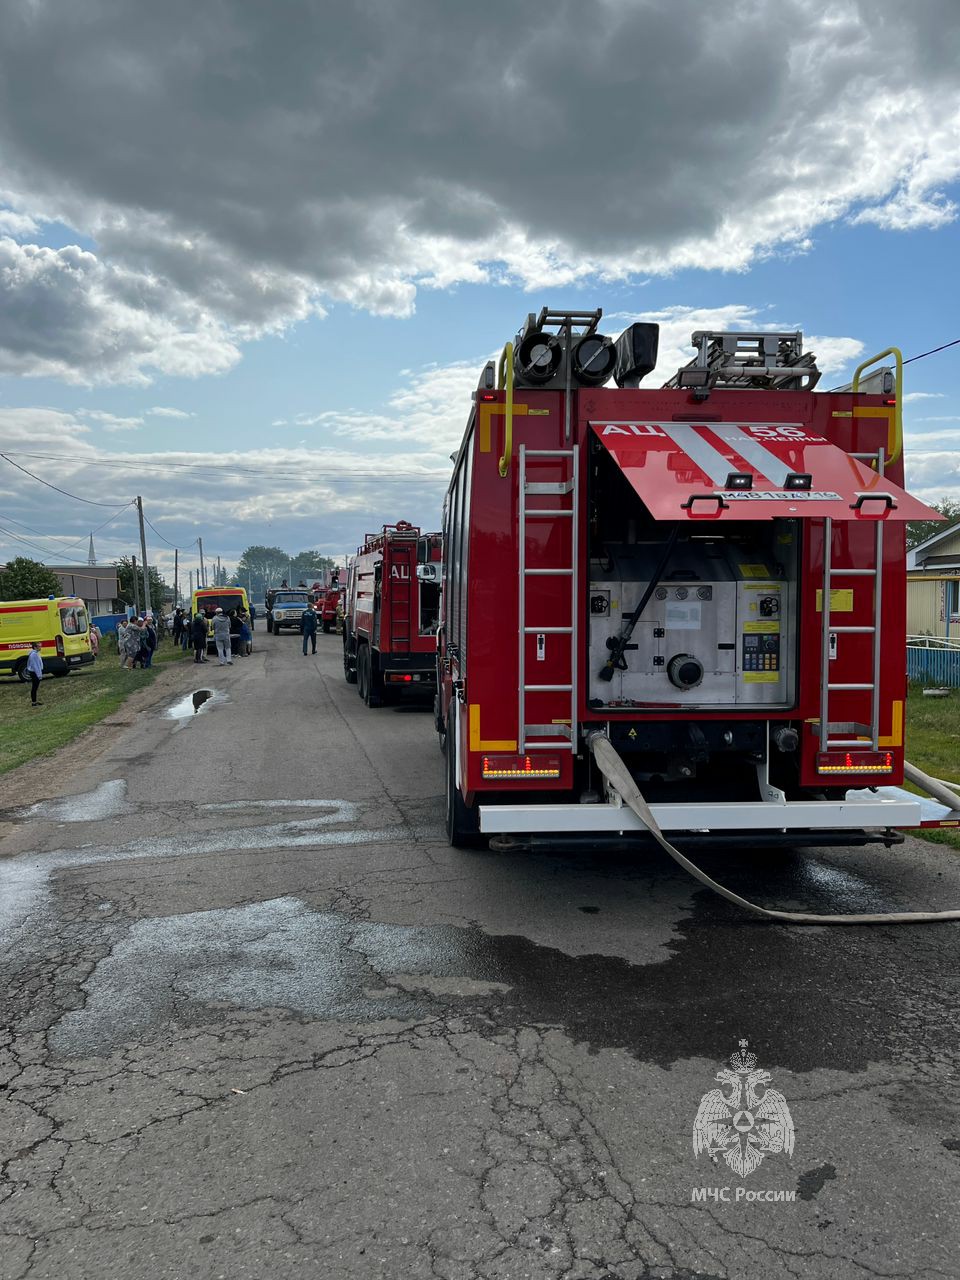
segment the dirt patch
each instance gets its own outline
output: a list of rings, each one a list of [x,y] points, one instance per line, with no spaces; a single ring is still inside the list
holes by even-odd
[[[113,735],[103,732],[104,728],[118,729],[132,726],[141,714],[150,710],[196,680],[193,662],[182,662],[165,667],[148,687],[132,690],[118,710],[84,731],[74,740],[42,759],[42,767],[38,769],[38,759],[33,759],[0,777],[0,809],[16,805],[29,805],[58,794],[70,774],[96,759],[112,745]]]

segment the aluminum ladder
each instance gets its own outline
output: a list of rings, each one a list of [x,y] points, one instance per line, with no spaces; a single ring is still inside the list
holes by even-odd
[[[577,682],[579,602],[578,571],[579,549],[579,452],[577,448],[553,449],[532,449],[520,444],[518,453],[519,609],[519,673],[518,748],[521,753],[540,750],[575,750],[577,717]],[[547,635],[568,638],[570,683],[546,684],[527,682],[527,637],[534,636],[545,644]],[[529,523],[547,521],[570,521],[570,563],[546,566],[528,566],[527,561],[527,535]],[[541,625],[539,620],[528,617],[528,593],[530,580],[545,577],[567,578],[569,582],[570,625]],[[528,695],[538,693],[566,693],[569,697],[569,723],[529,723],[527,709]],[[563,480],[540,481],[530,479],[531,462],[534,471],[540,461],[559,462],[561,471],[568,473]],[[531,506],[527,499],[533,496],[552,496],[559,501],[548,507]]]
[[[884,521],[878,517],[876,523],[873,566],[860,568],[832,568],[832,546],[833,520],[827,516],[824,521],[824,553],[822,599],[821,673],[820,716],[818,728],[819,750],[844,749],[879,750],[881,630],[882,620],[882,580]],[[874,578],[873,620],[871,625],[833,625],[830,621],[830,591],[833,580],[852,577]],[[865,682],[849,683],[831,683],[829,674],[831,635],[868,634],[872,636],[871,680]],[[830,693],[851,691],[870,692],[870,724],[856,722],[831,725],[829,717]],[[850,453],[853,459],[875,466],[878,476],[884,475],[885,450],[881,448],[874,453]],[[832,727],[836,732],[859,736],[830,737]]]

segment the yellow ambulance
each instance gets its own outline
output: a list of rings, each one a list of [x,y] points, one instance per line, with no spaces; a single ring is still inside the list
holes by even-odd
[[[63,677],[71,670],[94,661],[90,640],[90,620],[84,601],[77,597],[51,597],[44,599],[0,602],[0,675],[16,674],[21,681],[27,681],[26,662],[33,642],[39,642],[45,673]]]
[[[213,631],[213,615],[219,606],[227,616],[231,611],[243,610],[247,617],[248,625],[253,630],[250,615],[249,603],[246,590],[238,585],[220,587],[195,589],[192,595],[191,604],[191,618],[196,617],[199,610],[206,616],[208,624],[208,650],[215,650]]]

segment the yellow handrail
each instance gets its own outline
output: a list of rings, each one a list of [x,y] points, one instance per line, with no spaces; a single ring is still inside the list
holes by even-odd
[[[852,383],[853,394],[858,392],[861,373],[870,366],[891,355],[895,357],[896,374],[895,389],[894,437],[886,461],[891,462],[901,455],[903,442],[902,419],[902,405],[903,357],[899,348],[890,347],[860,364],[854,372]],[[888,439],[888,447],[891,445]]]
[[[512,451],[513,397],[513,342],[507,342],[500,357],[498,372],[498,389],[506,389],[505,418],[505,435],[504,452],[498,463],[500,477],[507,477]]]

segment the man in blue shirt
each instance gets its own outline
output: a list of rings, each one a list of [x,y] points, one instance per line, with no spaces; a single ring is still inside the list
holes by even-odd
[[[27,660],[26,669],[30,676],[31,682],[31,704],[34,708],[43,704],[37,700],[37,693],[43,674],[43,662],[38,641],[33,643]]]
[[[304,610],[301,617],[301,631],[303,638],[303,656],[307,655],[308,638],[312,641],[312,653],[316,655],[317,647],[317,614],[309,604]]]

